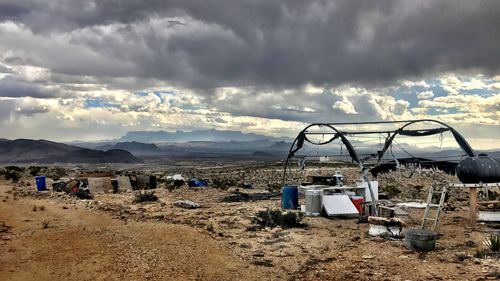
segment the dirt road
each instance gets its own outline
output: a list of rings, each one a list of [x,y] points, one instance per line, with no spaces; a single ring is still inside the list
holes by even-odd
[[[1,183],[0,188],[0,224],[4,223],[11,229],[6,233],[2,233],[0,241],[0,280],[180,280],[251,280],[268,279],[273,275],[265,268],[249,265],[231,254],[223,245],[205,235],[185,226],[151,222],[143,223],[130,221],[126,223],[120,220],[115,220],[104,214],[95,212],[89,212],[84,209],[62,209],[66,205],[48,201],[25,198],[18,198],[14,200],[12,195],[6,193],[11,187]],[[49,222],[46,229],[43,225],[44,221]]]

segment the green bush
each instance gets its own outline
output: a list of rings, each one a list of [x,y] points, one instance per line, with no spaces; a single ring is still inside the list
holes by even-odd
[[[133,202],[136,203],[149,202],[153,202],[158,201],[158,197],[154,194],[154,191],[149,191],[151,192],[146,191],[142,192],[141,190],[140,192],[136,193]]]
[[[476,258],[480,258],[495,257],[500,258],[500,234],[493,234],[488,237],[483,242],[486,247],[487,248],[481,248],[476,251],[475,256]]]
[[[67,176],[68,174],[65,168],[55,167],[48,170],[46,177],[51,178],[54,180],[58,180],[63,177]]]
[[[396,185],[388,184],[388,185],[381,187],[381,189],[382,191],[387,193],[390,198],[391,198],[395,197],[401,193],[401,191]]]
[[[269,227],[273,228],[278,226],[285,227],[303,227],[306,225],[302,221],[304,217],[303,213],[293,212],[284,212],[280,209],[270,210],[258,211],[252,221],[254,223],[264,227]]]
[[[495,234],[497,235],[491,235],[486,239],[485,243],[490,251],[498,254],[499,252],[500,254],[500,234]]]
[[[30,166],[29,168],[28,166],[29,174],[32,176],[38,176],[40,172],[42,169],[42,167],[36,166]]]
[[[6,180],[10,180],[13,182],[18,182],[20,178],[21,178],[24,171],[24,169],[16,166],[6,166],[2,171],[1,173],[4,177]]]
[[[6,171],[13,171],[22,173],[24,170],[23,168],[16,166],[7,166],[3,169]]]
[[[229,179],[216,176],[211,179],[211,183],[214,188],[218,188],[223,190],[227,190],[229,187],[233,187],[237,186],[237,181],[233,179]]]

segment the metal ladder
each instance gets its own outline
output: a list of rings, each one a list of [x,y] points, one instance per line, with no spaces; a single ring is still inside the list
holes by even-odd
[[[439,216],[442,209],[444,205],[445,198],[448,190],[447,185],[443,184],[438,185],[434,184],[430,188],[426,207],[422,224],[422,229],[428,229],[434,232],[439,222]],[[435,204],[432,202],[435,194],[440,194],[439,204]],[[431,217],[430,210],[435,208],[435,217]],[[428,222],[433,222],[432,227],[428,228],[429,224]]]

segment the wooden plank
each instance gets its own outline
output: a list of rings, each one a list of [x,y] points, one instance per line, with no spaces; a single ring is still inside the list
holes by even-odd
[[[476,224],[477,216],[477,188],[475,187],[471,187],[470,190],[470,203],[469,201],[470,207],[470,224],[472,228],[474,228]]]
[[[477,204],[482,205],[496,204],[500,204],[500,201],[498,200],[494,200],[496,201],[481,201],[477,202]]]

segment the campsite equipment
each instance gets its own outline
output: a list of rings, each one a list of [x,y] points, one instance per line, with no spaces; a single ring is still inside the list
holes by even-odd
[[[360,214],[362,214],[363,209],[364,197],[362,196],[351,196],[350,198],[352,202]]]
[[[426,222],[428,221],[433,222],[431,227],[428,229],[435,231],[439,221],[439,216],[444,204],[445,199],[447,192],[447,185],[432,185],[429,191],[429,193],[423,220],[422,225],[422,229],[426,229],[427,225]],[[435,194],[439,194],[440,196],[438,204],[433,204],[432,202]],[[431,208],[436,208],[435,217],[430,217],[430,212]]]
[[[462,183],[491,183],[500,182],[500,162],[493,158],[489,157],[485,154],[481,154],[477,157],[468,157],[459,162],[456,169],[457,176]]]
[[[136,181],[137,187],[137,189],[149,189],[150,185],[150,177],[145,175],[138,175],[136,176],[137,182]]]
[[[188,185],[190,187],[204,187],[208,186],[208,182],[206,180],[196,179],[198,178],[193,178],[189,180]]]
[[[108,193],[108,192],[113,190],[112,182],[110,177],[90,177],[88,178],[87,179],[88,185],[88,189],[89,189],[91,193]]]
[[[329,216],[342,215],[358,215],[359,213],[358,209],[356,208],[347,195],[339,194],[332,195],[322,195],[322,204],[326,214]]]
[[[401,239],[401,234],[402,228],[407,225],[402,219],[396,218],[388,218],[369,216],[368,221],[370,224],[369,232],[368,232],[370,236],[378,236],[393,239]]]
[[[36,176],[35,179],[36,181],[37,191],[45,191],[46,189],[46,177],[44,176]]]
[[[281,204],[283,209],[296,209],[299,207],[298,198],[298,187],[294,185],[284,185],[282,188],[282,200]]]
[[[157,187],[157,181],[156,176],[152,175],[150,175],[149,178],[149,189],[156,189]]]
[[[406,232],[405,237],[405,245],[408,249],[420,251],[429,251],[434,249],[437,237],[437,233],[429,230],[415,229],[411,229]]]
[[[321,190],[306,190],[305,193],[305,214],[308,216],[319,216],[321,212],[322,208]]]
[[[62,192],[66,191],[67,187],[67,183],[59,180],[57,181],[55,181],[52,185],[52,190],[55,192]]]
[[[128,190],[132,190],[132,186],[130,180],[131,179],[127,176],[117,176],[117,178],[119,190],[124,191]]]

